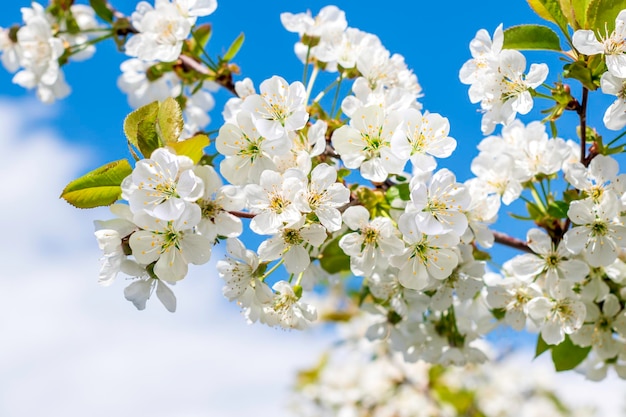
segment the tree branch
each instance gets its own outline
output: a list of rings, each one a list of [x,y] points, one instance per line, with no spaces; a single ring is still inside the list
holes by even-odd
[[[493,231],[495,242],[516,249],[526,252],[530,253],[534,253],[529,247],[527,243],[517,238],[513,237],[501,232]]]

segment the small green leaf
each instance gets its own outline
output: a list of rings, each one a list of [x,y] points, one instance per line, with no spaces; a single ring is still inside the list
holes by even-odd
[[[147,105],[139,108],[130,113],[125,119],[123,129],[129,143],[136,148],[138,147],[138,138],[139,124],[143,121],[147,119],[155,120],[158,113],[159,105],[158,101],[155,101]]]
[[[509,28],[504,31],[504,49],[529,50],[548,50],[561,51],[559,36],[551,29],[542,25],[520,25]]]
[[[350,260],[349,256],[345,254],[338,244],[340,238],[336,238],[327,245],[321,255],[320,260],[320,264],[323,269],[329,273],[332,274],[350,270]]]
[[[589,5],[591,2],[591,0],[569,0],[574,10],[575,17],[577,22],[580,29],[587,29],[587,13]]]
[[[106,0],[89,0],[89,2],[98,17],[99,17],[103,20],[109,23],[113,23],[114,16],[113,11],[107,7],[107,4]]]
[[[137,135],[137,145],[140,152],[145,158],[149,158],[153,151],[164,146],[157,131],[157,124],[151,120],[144,120],[139,123]]]
[[[549,215],[553,217],[558,219],[567,218],[567,213],[569,209],[569,204],[563,201],[554,201],[556,202],[551,202],[548,206],[547,210]]]
[[[149,158],[153,150],[163,146],[159,139],[155,126],[157,120],[157,116],[159,112],[159,102],[155,101],[145,106],[139,108],[129,114],[124,121],[124,131],[131,149],[134,153],[133,148],[138,149],[144,158]]]
[[[587,13],[586,17],[587,21],[587,25],[591,30],[605,34],[605,30],[608,29],[609,34],[615,29],[615,20],[620,11],[626,8],[626,0],[591,0],[587,8]]]
[[[230,46],[225,54],[222,59],[225,61],[231,61],[236,55],[239,51],[243,44],[245,38],[244,33],[241,33],[233,42]]]
[[[551,349],[554,345],[548,345],[543,339],[539,333],[537,340],[537,343],[535,353],[535,358],[539,356],[546,351]]]
[[[567,32],[567,26],[568,22],[561,9],[560,0],[527,0],[530,7],[541,17],[546,20],[556,23],[563,32]]]
[[[211,37],[212,33],[212,28],[211,24],[206,23],[198,26],[194,29],[192,33],[191,44],[191,51],[194,56],[198,56],[202,54],[206,47]]]
[[[158,112],[158,130],[161,140],[168,145],[171,142],[177,142],[184,128],[184,124],[181,107],[174,98],[169,97],[161,103]]]
[[[556,371],[564,371],[573,369],[581,363],[587,356],[591,349],[591,346],[585,347],[576,346],[566,334],[565,340],[558,345],[552,347],[552,357]]]
[[[396,185],[390,186],[386,193],[386,199],[390,202],[398,198],[402,200],[406,201],[410,200],[410,191],[408,183],[402,183]]]
[[[183,141],[172,143],[168,143],[169,147],[173,148],[178,155],[183,155],[187,156],[193,160],[194,164],[196,164],[200,161],[204,154],[204,148],[211,143],[207,135],[200,134],[188,139]]]
[[[590,69],[586,67],[585,63],[580,61],[579,61],[568,64],[565,64],[563,73],[565,78],[569,78],[576,79],[582,83],[586,87],[591,90],[597,90],[599,83],[597,85],[594,79],[595,79]]]
[[[109,163],[88,173],[81,177],[69,183],[62,192],[61,197],[74,206],[78,208],[91,208],[110,205],[117,201],[121,195],[121,189],[120,185],[125,178],[132,173],[132,168],[127,160],[125,159]]]

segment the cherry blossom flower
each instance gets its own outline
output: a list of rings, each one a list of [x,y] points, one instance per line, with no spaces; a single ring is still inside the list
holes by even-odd
[[[601,88],[603,93],[616,96],[616,100],[606,110],[603,118],[603,122],[608,129],[615,130],[620,130],[626,126],[626,77],[616,77],[610,72],[605,72],[601,78]]]
[[[468,220],[463,212],[469,204],[470,198],[468,191],[462,184],[456,182],[456,176],[447,169],[441,169],[433,175],[429,184],[419,181],[412,184],[411,193],[411,199],[413,206],[407,209],[407,213],[415,213],[415,220],[420,231],[428,235],[434,235],[452,232],[458,236],[463,235],[468,225]]]
[[[125,45],[125,50],[127,55],[146,61],[155,61],[170,62],[176,60],[181,53],[183,42],[189,35],[194,21],[190,21],[185,15],[181,14],[181,8],[167,0],[155,0],[155,6],[153,7],[145,1],[141,1],[132,15],[132,25],[140,32],[131,37]]]
[[[262,242],[257,251],[261,261],[270,261],[283,258],[286,268],[289,273],[296,274],[303,272],[310,264],[310,256],[307,246],[318,247],[325,241],[327,237],[326,230],[320,224],[310,224],[306,225],[303,216],[299,221],[292,225],[286,226],[279,231],[279,233]]]
[[[235,185],[241,185],[251,183],[258,183],[261,173],[265,170],[276,170],[276,166],[271,157],[289,152],[292,143],[287,136],[282,136],[277,139],[268,139],[261,135],[255,126],[250,113],[242,110],[237,116],[237,124],[226,123],[220,128],[216,143],[217,151],[227,157],[220,164],[220,172],[229,182]]]
[[[43,103],[51,103],[56,99],[63,98],[69,94],[70,89],[65,80],[63,73],[59,66],[58,59],[66,52],[62,40],[53,36],[52,29],[42,6],[37,3],[33,2],[32,9],[23,7],[22,11],[25,24],[17,31],[17,39],[19,46],[19,61],[23,69],[14,75],[13,82],[28,89],[37,88],[37,96]]]
[[[296,206],[302,213],[314,213],[317,217],[322,225],[330,232],[337,231],[341,228],[342,222],[342,218],[338,208],[348,203],[350,196],[350,192],[343,184],[336,182],[337,176],[336,169],[325,163],[316,166],[311,173],[311,180],[307,187],[298,192],[295,201]]]
[[[391,148],[391,139],[400,122],[400,115],[396,113],[386,114],[380,106],[369,106],[358,110],[354,113],[349,125],[345,125],[334,131],[332,137],[333,145],[342,158],[343,163],[347,168],[354,169],[360,168],[361,175],[366,179],[377,182],[385,182],[389,173],[398,174],[402,172],[406,161],[395,154]]]
[[[206,165],[202,165],[194,167],[194,172],[202,181],[204,185],[204,191],[201,198],[195,202],[200,206],[202,218],[198,226],[198,231],[212,242],[216,241],[217,237],[233,238],[238,236],[242,233],[243,227],[241,219],[230,213],[230,211],[238,211],[244,208],[246,200],[245,193],[240,189],[231,185],[224,186],[219,176],[213,167]]]
[[[293,225],[301,219],[302,215],[294,203],[297,192],[303,188],[305,179],[299,170],[290,169],[284,175],[270,170],[263,171],[260,178],[259,184],[248,184],[245,189],[248,196],[248,206],[255,215],[250,224],[250,229],[259,234],[275,234],[285,225]]]
[[[369,276],[373,272],[375,267],[381,268],[388,265],[389,257],[400,253],[404,248],[404,244],[396,235],[396,231],[390,219],[383,217],[377,217],[369,221],[370,214],[364,206],[351,206],[343,214],[343,221],[355,232],[344,235],[339,242],[340,247],[350,258],[350,269],[357,276]]]
[[[545,297],[537,297],[529,301],[527,306],[528,314],[541,328],[541,336],[546,343],[550,345],[556,345],[561,343],[565,338],[565,334],[571,335],[579,330],[582,326],[585,319],[586,309],[584,303],[570,298],[558,299],[549,299]]]
[[[577,30],[572,37],[572,41],[575,48],[582,54],[589,55],[604,54],[608,71],[616,77],[626,78],[626,45],[625,41],[626,37],[626,10],[622,10],[617,16],[615,22],[615,28],[609,35],[607,31],[605,36],[600,35],[599,39],[592,30]]]
[[[451,233],[439,235],[425,235],[420,231],[413,215],[405,212],[398,221],[398,227],[408,247],[402,253],[390,257],[390,263],[399,269],[398,279],[404,287],[416,290],[423,290],[430,282],[431,278],[443,280],[450,276],[453,270],[458,264],[458,256],[451,248],[459,243],[459,237]]]
[[[153,217],[145,212],[136,213],[134,219],[136,224],[143,229],[132,234],[129,241],[135,259],[140,263],[146,265],[156,262],[153,268],[154,273],[159,279],[170,282],[179,281],[186,276],[189,263],[198,265],[206,263],[210,259],[212,242],[204,236],[194,233],[194,227],[200,222],[200,210],[197,205],[193,205],[174,220],[166,221]]]
[[[436,162],[434,157],[443,158],[449,157],[456,147],[456,140],[448,136],[450,127],[447,119],[435,113],[425,113],[424,115],[415,109],[409,109],[404,112],[402,124],[391,139],[391,147],[404,159],[410,159],[413,165],[414,169],[421,171],[433,171],[436,167]]]
[[[596,205],[591,199],[577,200],[572,202],[568,211],[568,216],[576,226],[568,231],[564,236],[564,243],[567,249],[576,255],[585,249],[586,260],[594,267],[611,265],[618,255],[618,249],[626,246],[626,227],[617,221],[618,211],[618,200],[606,192]]]
[[[242,104],[242,109],[250,111],[255,125],[261,135],[268,139],[279,139],[289,133],[303,128],[309,117],[305,107],[306,94],[304,85],[300,82],[288,84],[286,80],[278,76],[274,76],[260,84],[260,94],[249,95]]]
[[[187,156],[178,156],[164,148],[159,148],[152,153],[151,158],[138,161],[132,174],[125,178],[122,184],[122,197],[129,201],[132,212],[137,213],[144,211],[163,220],[173,220],[179,218],[183,212],[188,210],[191,204],[201,197],[203,192],[203,184],[201,179],[196,176],[191,168],[193,162]]]

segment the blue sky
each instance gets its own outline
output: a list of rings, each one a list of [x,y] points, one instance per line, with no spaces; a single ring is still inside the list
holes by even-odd
[[[120,63],[127,58],[105,42],[90,61],[71,64],[64,69],[73,94],[49,107],[33,102],[33,94],[11,83],[12,76],[0,68],[0,170],[11,182],[0,206],[3,216],[0,227],[13,238],[0,244],[9,261],[0,279],[0,325],[9,343],[0,346],[0,416],[42,416],[32,392],[55,411],[48,415],[82,416],[139,415],[167,416],[246,415],[256,410],[258,415],[278,415],[293,369],[313,362],[315,353],[326,343],[326,335],[302,335],[246,326],[235,307],[222,299],[218,280],[207,282],[202,272],[196,272],[175,288],[179,301],[179,311],[172,316],[152,299],[146,311],[139,313],[122,297],[123,282],[106,289],[96,286],[99,253],[92,231],[92,220],[110,218],[106,210],[79,211],[56,198],[67,181],[104,163],[128,156],[122,129],[123,119],[130,110],[124,94],[115,87]],[[542,23],[523,0],[467,2],[385,1],[350,1],[334,2],[345,11],[350,26],[377,34],[389,51],[400,53],[417,75],[424,92],[424,108],[448,117],[458,146],[454,156],[439,165],[453,168],[461,180],[470,177],[469,164],[481,139],[480,115],[467,98],[467,87],[458,81],[458,70],[470,56],[468,45],[478,29],[485,28],[491,33],[502,22],[507,27],[524,23]],[[278,18],[281,12],[317,11],[327,3],[312,1],[239,2],[222,0],[215,14],[200,21],[213,23],[214,33],[208,52],[218,54],[242,31],[247,38],[236,60],[245,76],[251,77],[256,84],[277,73],[290,81],[300,80],[303,68],[292,52],[297,35],[284,31]],[[28,1],[14,0],[2,11],[0,26],[6,27],[21,21],[18,7],[30,5]],[[210,130],[218,129],[222,104],[230,95],[219,92]],[[125,14],[133,11],[136,1],[111,1]],[[255,393],[251,405],[242,404],[236,392]],[[595,121],[600,119],[608,103],[598,100]],[[544,54],[527,54],[528,62],[542,62]],[[77,389],[78,396],[69,395],[68,389]],[[569,380],[584,385],[576,375]],[[212,271],[212,265],[195,269]],[[587,385],[589,393],[598,385]],[[555,55],[545,58],[557,63]]]

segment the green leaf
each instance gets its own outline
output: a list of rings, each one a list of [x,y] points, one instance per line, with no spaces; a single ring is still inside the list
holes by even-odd
[[[138,149],[144,158],[149,158],[152,152],[156,149],[164,145],[160,140],[155,127],[159,110],[159,102],[155,101],[145,106],[139,108],[129,114],[124,121],[124,131],[132,151],[133,148]]]
[[[233,42],[230,46],[225,54],[222,59],[225,61],[231,61],[236,55],[239,51],[243,44],[245,38],[244,33],[241,33]]]
[[[561,51],[559,36],[551,29],[542,25],[520,25],[509,28],[504,31],[504,43],[503,47],[506,49],[527,50],[548,50]]]
[[[69,183],[63,191],[60,197],[64,199],[72,205],[78,208],[91,208],[110,205],[117,201],[121,195],[121,184],[124,178],[132,173],[132,168],[127,160],[125,159],[109,163],[88,173],[81,177]]]
[[[207,135],[200,134],[188,139],[183,141],[172,143],[168,143],[168,146],[172,148],[176,151],[177,155],[183,155],[187,156],[193,160],[194,164],[197,164],[204,155],[204,148],[211,143]]]
[[[350,270],[350,260],[349,256],[345,254],[338,244],[340,238],[336,238],[327,245],[321,255],[320,260],[320,264],[323,269],[329,273],[332,274]]]
[[[537,340],[537,343],[535,353],[535,358],[539,356],[546,351],[551,349],[553,346],[546,343],[543,339],[539,333]]]
[[[549,215],[553,217],[558,219],[567,218],[567,213],[569,209],[569,204],[563,201],[554,201],[556,202],[551,202],[548,206],[547,210]]]
[[[541,17],[546,20],[556,23],[563,32],[567,33],[567,26],[568,22],[561,9],[560,0],[527,0],[530,7]]]
[[[597,89],[599,84],[599,79],[597,85],[594,80],[595,78],[591,70],[586,66],[584,62],[578,61],[569,64],[565,64],[563,73],[565,78],[569,78],[576,79],[581,82],[584,86],[593,91]]]
[[[194,56],[198,56],[203,53],[211,37],[212,33],[212,28],[211,24],[206,23],[198,26],[193,30],[192,34],[192,38],[190,39],[191,45],[191,51]]]
[[[410,200],[410,191],[408,183],[402,183],[396,185],[390,186],[386,193],[386,198],[390,203],[394,200],[398,198],[404,201]]]
[[[591,2],[591,0],[570,0],[571,3],[574,9],[574,13],[578,24],[580,29],[587,29],[587,13],[589,5]]]
[[[184,124],[181,107],[174,98],[169,97],[161,103],[158,112],[158,130],[162,141],[167,144],[171,142],[177,142],[183,130]]]
[[[581,363],[587,356],[592,346],[584,347],[576,346],[566,334],[565,340],[558,345],[552,347],[552,357],[556,371],[564,371],[573,369]]]
[[[626,8],[626,0],[591,0],[587,8],[587,12],[586,17],[587,21],[587,25],[591,30],[605,34],[605,28],[607,28],[609,34],[615,29],[615,20],[620,11]]]
[[[106,0],[90,0],[89,2],[98,17],[99,17],[103,20],[109,23],[113,23],[114,16],[113,11],[107,7],[107,3]]]

